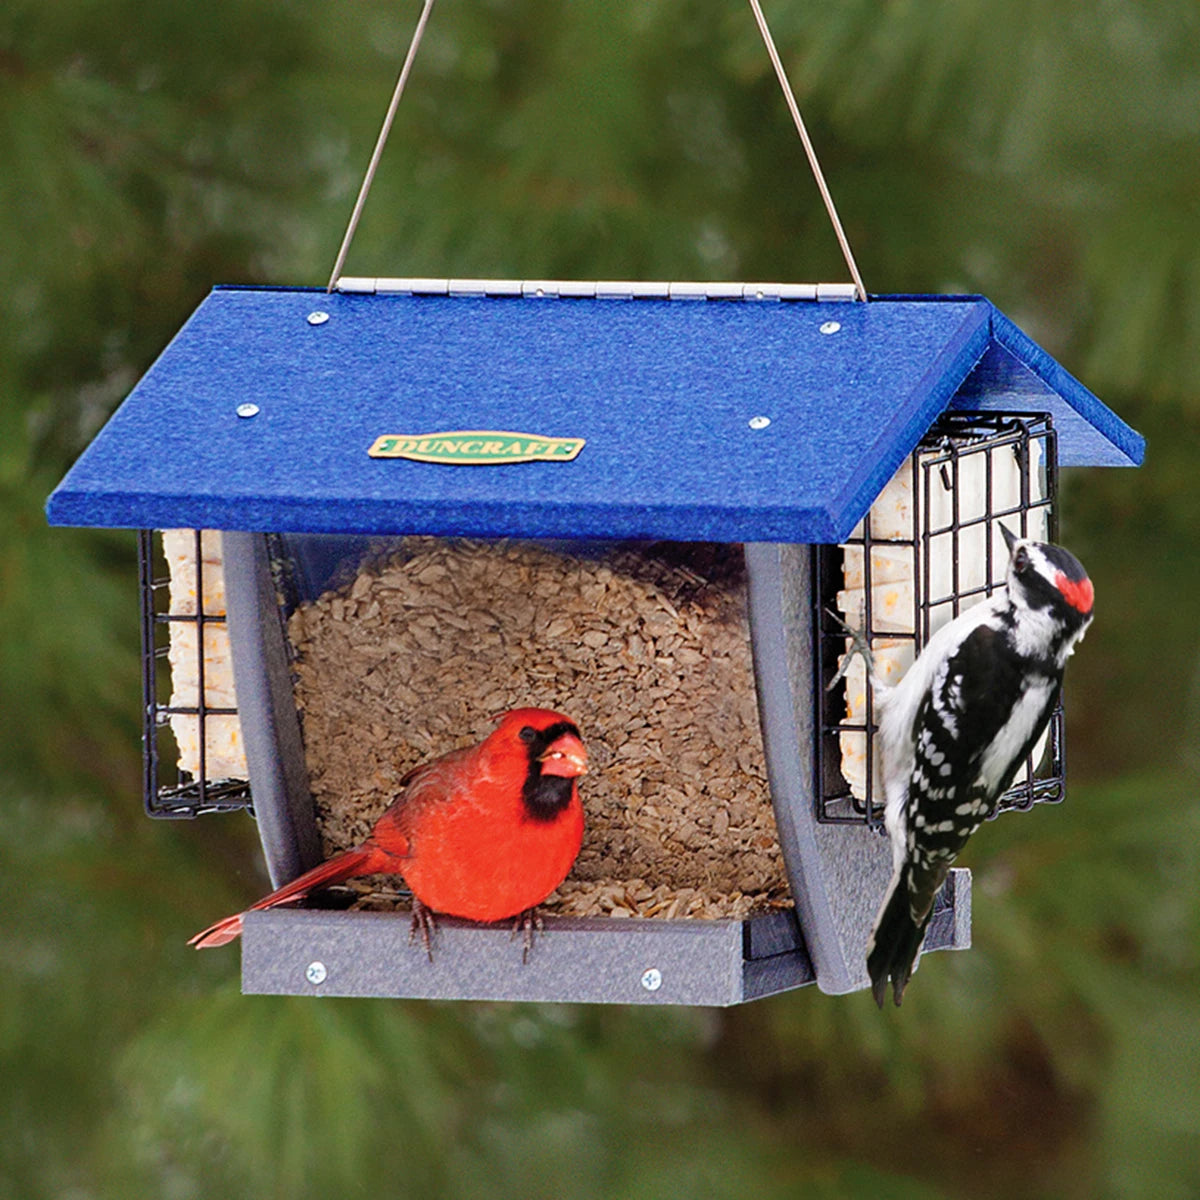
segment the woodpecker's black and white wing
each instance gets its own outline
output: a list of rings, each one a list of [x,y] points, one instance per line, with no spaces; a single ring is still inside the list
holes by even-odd
[[[1045,729],[1057,699],[1062,677],[1034,670],[1014,653],[1006,631],[987,624],[977,626],[935,675],[933,685],[922,702],[913,727],[913,768],[909,783],[906,846],[915,868],[909,887],[909,903],[915,918],[926,915],[951,863],[971,835],[989,815]]]
[[[894,877],[876,922],[868,950],[868,966],[875,998],[881,1004],[890,977],[897,1005],[913,970],[937,892],[965,843],[989,815],[1042,734],[1057,701],[1062,672],[1043,671],[1017,652],[1010,625],[994,610],[963,621],[965,636],[947,639],[949,653],[936,661],[927,687],[915,701],[917,711],[903,737],[912,752],[900,760],[907,777],[900,782],[900,803],[889,803],[888,824],[896,852]]]

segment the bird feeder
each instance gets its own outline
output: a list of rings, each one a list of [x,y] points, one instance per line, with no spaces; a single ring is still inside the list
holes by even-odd
[[[48,500],[50,523],[142,529],[147,808],[171,816],[252,805],[272,881],[279,885],[321,860],[339,835],[337,804],[374,789],[383,805],[403,766],[482,736],[491,713],[517,702],[564,709],[579,721],[597,767],[580,787],[593,828],[602,817],[610,859],[636,854],[639,835],[729,871],[776,860],[782,883],[749,912],[698,920],[677,897],[643,918],[625,892],[590,915],[549,915],[527,964],[506,929],[443,919],[434,962],[410,943],[407,913],[318,907],[250,913],[243,934],[245,992],[727,1005],[808,983],[834,994],[866,987],[865,942],[892,865],[881,826],[870,690],[853,672],[829,691],[847,640],[837,617],[869,634],[882,672],[900,675],[936,627],[1004,581],[1003,527],[1038,539],[1054,535],[1059,467],[1139,464],[1143,440],[981,296],[854,298],[840,286],[344,279],[336,290],[217,288],[201,305]],[[1014,808],[1063,797],[1061,720],[1002,803]],[[928,932],[926,951],[970,945],[970,873],[952,871]],[[688,806],[688,829],[624,835],[626,814],[657,819],[675,802]],[[448,743],[434,724],[450,710],[482,723]],[[332,785],[331,757],[355,751],[361,764]],[[756,796],[770,806],[765,823],[739,842]],[[321,676],[313,646],[326,636],[321,653],[342,676]]]

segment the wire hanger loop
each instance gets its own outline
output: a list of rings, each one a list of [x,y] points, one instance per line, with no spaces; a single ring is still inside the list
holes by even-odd
[[[759,1],[748,0],[802,144],[812,172],[853,282],[857,299],[866,301],[867,293],[812,143]],[[333,291],[339,279],[372,184],[402,96],[406,86],[435,0],[425,1],[364,177],[327,286],[327,292]]]

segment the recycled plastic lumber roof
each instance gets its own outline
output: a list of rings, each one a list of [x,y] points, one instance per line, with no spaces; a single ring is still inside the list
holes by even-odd
[[[360,290],[221,287],[206,298],[52,494],[46,507],[51,524],[149,528],[192,527],[274,531],[832,543],[844,539],[938,415],[948,407],[1051,412],[1063,465],[1138,465],[1143,439],[982,297],[879,297],[866,301],[790,299],[798,285],[635,285],[618,300],[616,284],[547,284],[539,288],[489,281],[381,291],[383,281],[352,281]],[[587,440],[575,460],[463,467],[367,455],[378,436],[490,429]]]

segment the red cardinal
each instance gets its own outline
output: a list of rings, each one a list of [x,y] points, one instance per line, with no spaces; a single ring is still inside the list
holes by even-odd
[[[588,756],[575,723],[560,713],[529,707],[508,712],[484,742],[451,752],[411,770],[400,783],[405,791],[386,809],[362,846],[339,854],[250,906],[250,911],[270,908],[308,895],[312,890],[362,875],[386,873],[401,874],[414,894],[413,933],[420,927],[429,950],[430,912],[489,922],[525,915],[526,949],[532,932],[532,911],[565,879],[581,848],[584,816],[575,780],[587,771]],[[223,919],[189,940],[198,948],[221,946],[242,934],[242,913]]]

